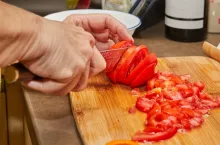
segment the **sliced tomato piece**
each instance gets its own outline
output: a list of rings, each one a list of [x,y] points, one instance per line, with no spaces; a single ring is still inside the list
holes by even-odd
[[[134,45],[134,43],[130,40],[128,41],[121,41],[113,45],[110,49],[116,49],[121,48],[130,47]]]
[[[151,126],[147,126],[143,131],[145,132],[152,133],[162,132],[163,130],[160,128],[155,127]]]
[[[177,132],[177,128],[175,127],[171,127],[173,128],[170,128],[162,132],[154,133],[155,134],[151,133],[143,132],[138,132],[133,136],[132,140],[135,141],[141,142],[148,141],[156,141],[165,140],[170,138],[176,134]]]
[[[135,50],[136,46],[131,46],[133,47],[128,48],[123,55],[116,66],[115,70],[111,72],[107,72],[106,74],[109,79],[114,83],[117,83],[118,82],[117,77],[117,75],[122,65],[126,62],[126,58],[131,54],[133,54],[131,53]],[[113,49],[112,47],[111,49]]]
[[[130,72],[127,78],[126,82],[127,84],[131,84],[143,70],[148,66],[153,63],[156,63],[157,62],[157,58],[155,53],[152,53],[146,56],[132,71],[130,69]]]
[[[154,70],[157,64],[158,63],[154,63],[150,65],[143,70],[132,83],[131,86],[131,88],[138,87],[142,86],[143,85],[150,79],[154,77],[155,73],[155,72]]]
[[[130,82],[126,81],[128,80],[127,78],[131,71],[148,55],[148,49],[143,45],[144,46],[139,46],[134,48],[132,52],[127,55],[127,52],[125,55],[124,54],[122,59],[119,63],[117,69],[116,67],[117,74],[117,78],[118,82],[128,85],[130,85]],[[135,79],[134,77],[133,80]],[[140,71],[139,73],[141,73]]]
[[[136,102],[136,108],[141,111],[144,112],[148,112],[152,107],[155,102],[155,101],[147,99],[148,98],[143,97],[139,97]]]
[[[116,71],[111,71],[113,72],[107,72],[106,75],[113,83],[116,83],[117,79],[116,81]]]

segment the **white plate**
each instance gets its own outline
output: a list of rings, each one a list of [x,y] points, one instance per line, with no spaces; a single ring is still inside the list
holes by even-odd
[[[133,34],[135,29],[139,27],[141,24],[141,20],[137,17],[133,15],[127,13],[116,11],[107,10],[91,9],[83,9],[79,10],[71,10],[63,11],[55,13],[50,14],[44,17],[47,19],[59,21],[63,21],[66,17],[72,14],[101,14],[99,13],[109,14],[111,15],[125,25],[128,29],[131,35]]]

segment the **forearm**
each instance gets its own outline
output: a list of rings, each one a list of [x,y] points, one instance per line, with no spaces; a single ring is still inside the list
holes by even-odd
[[[36,15],[16,7],[7,4],[0,1],[0,19],[1,17],[0,28],[0,67],[3,67],[8,64],[20,59],[27,51],[30,47],[30,45],[37,44],[35,43],[34,43],[38,34],[40,30],[42,18]]]

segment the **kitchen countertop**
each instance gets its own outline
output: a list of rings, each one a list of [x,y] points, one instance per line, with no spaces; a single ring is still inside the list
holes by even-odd
[[[71,109],[70,102],[68,97],[52,96],[38,93],[30,90],[24,89],[24,95],[27,109],[28,119],[28,128],[29,126],[31,136],[33,140],[33,145],[82,145],[80,138],[75,125],[74,119],[72,115]],[[183,56],[205,56],[202,50],[202,42],[190,43],[182,43],[169,40],[164,37],[164,27],[163,22],[153,27],[142,32],[139,36],[135,36],[135,43],[138,45],[143,44],[147,45],[150,51],[156,53],[158,57]],[[220,34],[208,34],[207,41],[217,46],[220,40]]]

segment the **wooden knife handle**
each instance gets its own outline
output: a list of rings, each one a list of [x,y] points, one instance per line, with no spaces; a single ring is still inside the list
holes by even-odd
[[[38,76],[37,76],[31,72],[25,67],[20,63],[17,63],[10,66],[6,66],[8,67],[4,68],[4,76],[6,83],[10,84],[15,82],[19,80],[20,81],[27,81],[31,80],[42,79]]]
[[[213,45],[207,42],[204,42],[203,45],[203,50],[205,54],[219,62],[220,62],[220,49]]]

